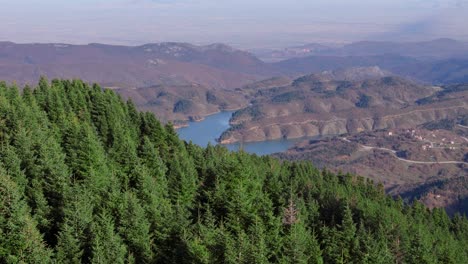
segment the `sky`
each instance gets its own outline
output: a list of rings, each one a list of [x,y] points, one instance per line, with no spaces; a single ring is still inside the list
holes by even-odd
[[[308,43],[345,43],[362,40],[420,41],[441,38],[450,38],[468,41],[468,0],[287,0],[108,0],[0,0],[2,11],[0,17],[0,41],[11,41],[21,43],[39,42],[44,43],[67,43],[76,44],[99,43],[129,45],[137,45],[154,42],[189,42],[197,44],[224,43],[243,48],[283,47]]]

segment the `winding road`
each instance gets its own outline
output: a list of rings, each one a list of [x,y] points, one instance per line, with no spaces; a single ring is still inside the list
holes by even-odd
[[[358,143],[359,146],[365,150],[369,150],[368,151],[376,149],[378,150],[382,150],[388,152],[389,152],[396,158],[401,161],[416,164],[461,164],[468,165],[468,163],[467,162],[459,161],[438,161],[434,162],[424,161],[417,161],[405,159],[401,158],[396,155],[397,151],[391,149],[385,148],[375,147],[363,145]],[[351,141],[345,138],[340,138],[343,140],[347,142],[351,142]]]

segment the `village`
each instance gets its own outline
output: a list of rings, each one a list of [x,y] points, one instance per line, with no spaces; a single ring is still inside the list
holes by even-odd
[[[347,142],[353,142],[358,143],[363,150],[380,150],[390,152],[398,159],[405,162],[435,164],[440,163],[466,164],[468,155],[468,140],[465,136],[464,131],[452,131],[440,129],[434,130],[430,130],[422,128],[412,128],[408,129],[390,129],[371,132],[365,132],[346,138],[341,139]]]
[[[423,143],[421,147],[424,151],[431,149],[439,149],[454,150],[467,147],[463,144],[468,143],[468,139],[445,130],[439,130],[431,131],[423,129],[405,129],[404,132],[406,136],[409,136]],[[393,132],[388,132],[388,136],[397,135],[395,134],[399,132]]]

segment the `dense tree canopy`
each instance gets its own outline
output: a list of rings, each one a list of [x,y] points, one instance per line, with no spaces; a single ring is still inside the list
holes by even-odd
[[[463,216],[448,217],[442,209],[429,210],[419,203],[407,205],[384,194],[383,188],[361,177],[320,171],[308,163],[281,162],[271,157],[260,157],[242,152],[230,152],[222,146],[199,147],[179,140],[172,126],[161,124],[153,114],[138,112],[132,102],[125,102],[114,92],[76,80],[54,80],[50,83],[43,78],[35,89],[25,87],[21,93],[17,87],[0,83],[0,263],[11,263],[276,263],[468,263],[468,220]]]

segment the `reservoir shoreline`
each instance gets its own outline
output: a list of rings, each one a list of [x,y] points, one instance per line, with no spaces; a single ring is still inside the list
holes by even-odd
[[[203,120],[198,121],[189,121],[188,126],[177,129],[177,133],[179,134],[180,138],[187,141],[191,141],[195,144],[205,147],[209,144],[216,145],[220,143],[217,140],[223,132],[231,127],[229,121],[234,111],[222,111],[205,117]],[[237,151],[241,148],[247,152],[259,155],[267,155],[279,152],[283,152],[285,151],[300,141],[304,140],[306,138],[300,138],[296,139],[287,139],[266,141],[250,142],[246,143],[220,144],[232,151]]]

